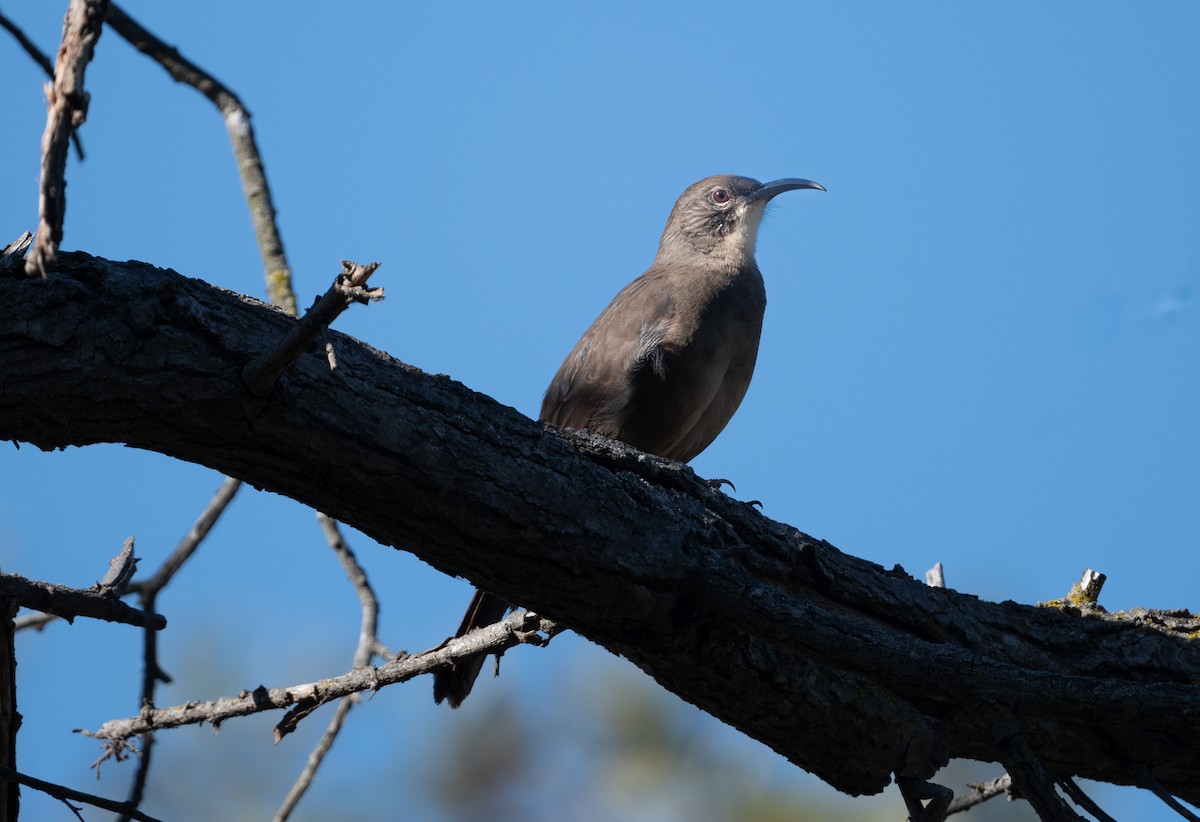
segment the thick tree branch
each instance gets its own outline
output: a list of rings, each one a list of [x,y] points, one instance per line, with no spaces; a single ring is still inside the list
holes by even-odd
[[[564,623],[650,672],[661,684],[851,794],[880,791],[895,774],[927,780],[951,756],[1004,761],[1017,785],[1080,776],[1122,784],[1160,783],[1169,794],[1200,801],[1200,655],[1192,638],[1199,622],[1189,615],[1139,611],[1119,615],[985,602],[861,561],[714,491],[686,468],[583,433],[548,436],[545,427],[446,378],[430,376],[333,331],[341,364],[335,375],[315,351],[300,357],[266,398],[253,397],[236,377],[244,365],[288,332],[296,321],[255,301],[149,266],[64,254],[50,280],[0,280],[0,436],[51,448],[113,440],[201,463],[304,502],[387,543]]]

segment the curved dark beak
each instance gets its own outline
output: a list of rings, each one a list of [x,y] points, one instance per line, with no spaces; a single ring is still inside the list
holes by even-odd
[[[779,194],[791,190],[804,189],[827,190],[820,184],[811,180],[796,178],[784,178],[763,184],[747,198],[749,202],[767,201]]]

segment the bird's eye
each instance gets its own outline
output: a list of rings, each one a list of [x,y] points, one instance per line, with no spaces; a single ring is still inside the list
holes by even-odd
[[[710,194],[710,199],[714,204],[722,205],[729,202],[731,198],[731,196],[727,190],[723,188],[715,188]]]

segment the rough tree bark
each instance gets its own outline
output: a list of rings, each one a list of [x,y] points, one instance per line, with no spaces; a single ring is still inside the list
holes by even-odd
[[[857,559],[712,490],[689,469],[585,434],[557,433],[445,377],[426,374],[348,337],[330,331],[340,366],[332,373],[322,351],[304,355],[264,399],[244,389],[239,371],[297,321],[264,304],[149,265],[65,254],[46,280],[0,277],[0,436],[46,449],[115,441],[199,463],[301,501],[376,538],[561,622],[649,672],[659,683],[850,794],[877,793],[896,775],[928,778],[951,757],[999,760],[1015,774],[1037,772],[1146,786],[1156,783],[1193,803],[1200,802],[1200,661],[1191,615],[1142,612],[1113,616],[978,600]]]

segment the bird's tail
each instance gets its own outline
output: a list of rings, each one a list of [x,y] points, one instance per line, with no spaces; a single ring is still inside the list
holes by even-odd
[[[434,700],[439,704],[444,700],[448,701],[451,708],[458,708],[469,694],[488,654],[480,654],[463,659],[434,672]],[[503,618],[511,606],[503,600],[481,590],[477,590],[454,638],[461,637],[473,629],[494,623]]]

